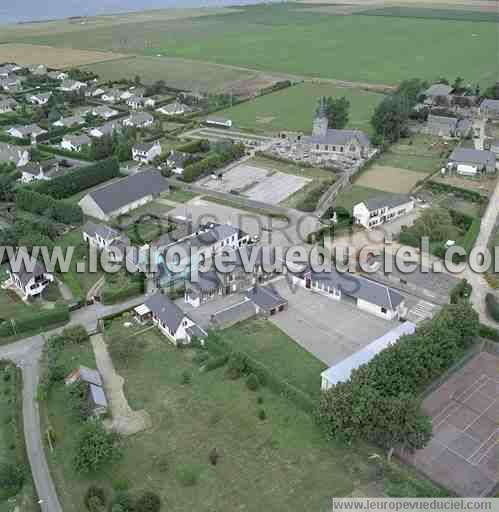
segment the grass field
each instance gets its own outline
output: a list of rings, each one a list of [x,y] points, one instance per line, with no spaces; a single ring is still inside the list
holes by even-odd
[[[481,82],[484,86],[493,82],[497,75],[492,57],[497,49],[497,23],[404,17],[352,15],[348,16],[310,12],[297,4],[246,6],[229,14],[179,19],[174,21],[152,20],[97,27],[92,29],[35,36],[20,37],[23,41],[49,45],[110,50],[122,53],[136,53],[141,55],[176,57],[247,67],[259,70],[358,81],[393,84],[414,76],[431,80],[443,75],[452,79],[460,74],[466,81]],[[198,74],[194,66],[191,73]]]
[[[124,59],[113,65],[99,63],[83,67],[83,69],[95,72],[104,80],[117,80],[132,77],[139,74],[145,83],[149,83],[159,80],[163,80],[170,86],[177,89],[196,90],[207,92],[214,92],[238,85],[242,81],[253,79],[258,73],[210,63],[198,62],[177,58],[136,56]]]
[[[499,22],[499,14],[491,9],[490,11],[482,10],[483,11],[449,9],[439,8],[410,7],[406,6],[391,6],[389,7],[377,8],[360,11],[361,15],[384,16],[407,18],[432,19],[459,21],[488,22]],[[490,6],[493,7],[492,1]]]
[[[347,127],[370,131],[370,119],[376,106],[384,97],[380,94],[343,87],[337,87],[331,84],[307,82],[270,94],[257,98],[252,101],[240,104],[219,113],[223,116],[230,118],[239,129],[247,129],[273,133],[282,130],[301,131],[307,133],[311,133],[313,117],[319,100],[322,96],[345,97],[350,101],[350,120]]]
[[[411,171],[394,167],[388,167],[375,164],[363,173],[356,181],[356,185],[364,187],[378,189],[386,192],[395,193],[408,193],[414,188],[417,183],[426,177],[425,173]]]
[[[15,62],[20,65],[43,64],[53,68],[63,68],[80,66],[92,63],[121,59],[123,55],[110,52],[78,49],[49,47],[49,46],[25,44],[0,44],[0,62]],[[110,66],[109,62],[105,62],[107,66]]]
[[[369,188],[357,185],[353,185],[352,187],[343,191],[339,194],[334,202],[334,207],[342,207],[346,209],[351,212],[354,205],[364,200],[380,195],[380,191],[372,188]]]

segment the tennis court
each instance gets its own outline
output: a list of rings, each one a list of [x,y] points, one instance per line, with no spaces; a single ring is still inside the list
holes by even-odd
[[[431,479],[459,495],[470,497],[485,496],[492,492],[498,481],[497,463],[499,456],[497,433],[497,422],[499,413],[498,392],[498,377],[499,357],[493,353],[481,352],[475,356],[434,391],[423,401],[423,410],[432,417],[433,437],[429,445],[424,449],[403,457]]]

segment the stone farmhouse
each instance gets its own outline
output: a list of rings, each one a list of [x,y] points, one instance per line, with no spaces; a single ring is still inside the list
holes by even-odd
[[[459,119],[454,117],[440,116],[429,114],[427,121],[421,130],[422,133],[446,138],[465,138],[471,133],[472,123],[470,119]]]
[[[408,213],[414,209],[415,205],[414,201],[410,196],[403,194],[384,194],[358,203],[353,208],[353,213],[354,223],[362,226],[368,230],[381,226],[381,225],[394,220]]]
[[[103,186],[93,191],[86,194],[78,203],[85,215],[101,220],[106,221],[131,211],[150,202],[161,194],[169,190],[168,184],[158,171],[152,170],[147,170],[127,177]]]
[[[492,175],[496,173],[496,155],[492,151],[471,149],[458,147],[454,149],[447,162],[447,171],[450,173],[455,173],[462,176],[474,177],[484,175]]]

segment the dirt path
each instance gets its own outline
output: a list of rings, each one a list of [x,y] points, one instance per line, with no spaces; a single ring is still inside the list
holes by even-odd
[[[151,428],[152,424],[150,416],[145,410],[133,411],[129,405],[123,390],[124,384],[124,379],[119,375],[116,372],[105,342],[102,335],[94,335],[91,339],[98,369],[102,377],[107,398],[109,402],[112,418],[111,420],[105,420],[104,424],[107,429],[117,432],[123,435],[128,436]]]

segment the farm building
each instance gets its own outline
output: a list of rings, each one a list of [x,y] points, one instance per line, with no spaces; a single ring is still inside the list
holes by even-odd
[[[496,154],[490,151],[458,147],[453,151],[448,160],[447,165],[447,169],[451,172],[455,172],[460,175],[465,176],[479,176],[483,174],[492,174],[496,173]]]
[[[382,195],[368,199],[354,205],[353,212],[354,223],[362,226],[369,230],[396,219],[408,213],[414,209],[415,204],[413,199],[409,196],[405,194],[382,194]]]
[[[293,276],[293,282],[298,285],[317,293],[322,294],[334,300],[341,300],[354,301],[356,306],[362,310],[387,320],[399,319],[405,311],[404,297],[394,289],[366,278],[349,273],[341,273],[334,268],[329,272],[316,272],[308,269]]]
[[[413,334],[416,329],[416,325],[410,322],[405,322],[395,328],[352,355],[321,373],[321,390],[326,391],[335,385],[342,382],[346,382],[350,379],[352,372],[370,361],[383,350],[397,343],[402,336]]]
[[[107,221],[110,219],[129,212],[150,202],[161,194],[169,189],[167,182],[160,173],[154,170],[147,170],[127,177],[101,187],[85,195],[78,203],[85,215],[98,219]]]

